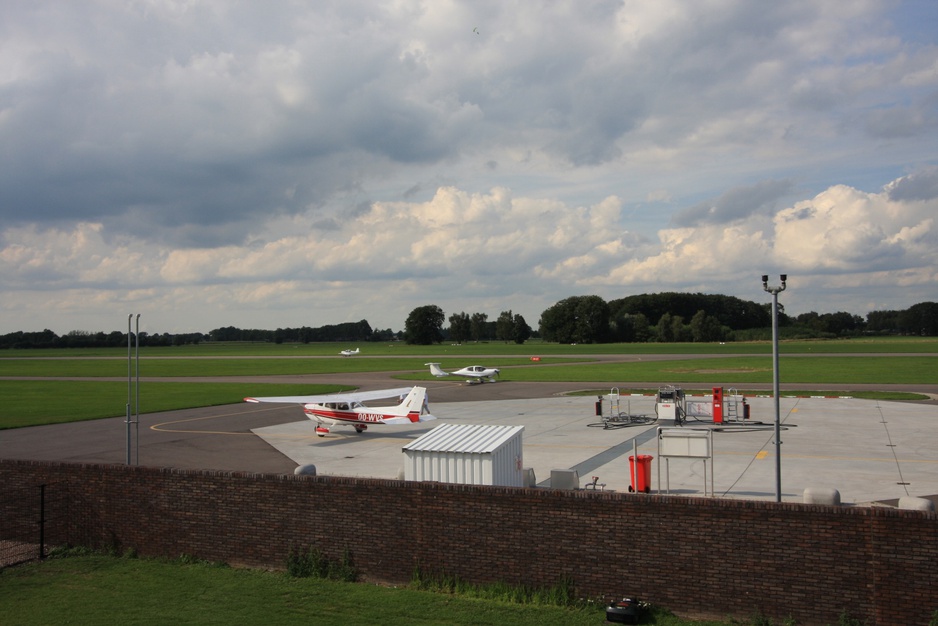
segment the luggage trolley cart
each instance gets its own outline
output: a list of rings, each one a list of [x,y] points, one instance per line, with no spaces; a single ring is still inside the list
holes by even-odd
[[[605,430],[632,426],[651,425],[658,419],[645,414],[631,414],[630,400],[627,400],[627,406],[625,411],[621,411],[621,395],[618,387],[613,387],[607,396],[599,396],[595,405],[595,414],[601,418],[601,422],[588,424],[592,427],[601,427]],[[608,399],[610,406],[609,416],[604,413],[603,399]]]

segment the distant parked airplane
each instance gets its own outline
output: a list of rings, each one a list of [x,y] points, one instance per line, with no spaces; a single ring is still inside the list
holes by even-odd
[[[465,377],[470,384],[483,383],[487,380],[491,382],[496,382],[496,378],[499,374],[499,369],[486,367],[478,365],[469,366],[452,372],[446,372],[439,367],[440,363],[426,363],[429,365],[431,374],[438,377],[452,376]]]

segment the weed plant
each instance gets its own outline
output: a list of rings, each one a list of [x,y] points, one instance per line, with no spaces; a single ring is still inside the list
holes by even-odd
[[[350,551],[346,547],[340,560],[330,559],[317,548],[311,547],[304,550],[292,546],[287,556],[286,571],[290,576],[298,578],[307,578],[311,577],[344,582],[357,582],[359,575],[352,562]]]
[[[444,573],[438,574],[431,574],[416,566],[410,586],[414,589],[519,604],[543,605],[574,608],[583,608],[595,606],[595,602],[577,597],[572,578],[564,577],[556,585],[549,587],[535,587],[524,585],[514,585],[502,582],[486,584],[477,584],[469,583],[456,576]]]

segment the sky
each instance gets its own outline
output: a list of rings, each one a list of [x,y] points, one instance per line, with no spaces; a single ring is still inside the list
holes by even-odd
[[[152,333],[206,332],[224,326],[269,329],[368,321],[374,329],[402,330],[410,310],[433,303],[446,314],[513,311],[536,328],[542,310],[569,296],[597,295],[608,301],[638,294],[669,291],[722,294],[770,304],[760,276],[789,276],[779,301],[788,314],[897,310],[938,297],[938,3],[931,0],[619,0],[343,0],[254,2],[230,0],[5,0],[0,7],[0,332],[52,330],[57,333],[123,330],[129,314],[140,314],[140,329]]]

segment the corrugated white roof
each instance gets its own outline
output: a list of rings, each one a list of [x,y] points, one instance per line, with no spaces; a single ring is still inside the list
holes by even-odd
[[[403,447],[403,451],[414,451],[482,454],[493,452],[497,450],[505,443],[524,430],[524,426],[484,425],[454,424],[442,424]]]

